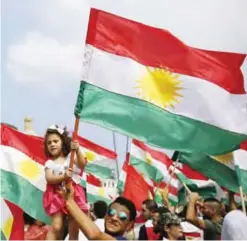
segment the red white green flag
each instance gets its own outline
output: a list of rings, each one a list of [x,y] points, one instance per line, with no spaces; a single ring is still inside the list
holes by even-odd
[[[105,127],[152,145],[179,151],[208,153],[210,155],[224,154],[238,148],[240,144],[247,136],[247,96],[244,87],[244,80],[241,68],[247,54],[242,53],[224,52],[195,48],[187,45],[168,29],[162,29],[153,27],[96,9],[91,9],[83,65],[83,72],[82,81],[75,109],[75,115],[86,121]]]

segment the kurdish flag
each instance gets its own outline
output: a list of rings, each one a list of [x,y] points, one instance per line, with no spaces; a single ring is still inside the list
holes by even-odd
[[[180,183],[176,176],[171,177],[169,169],[173,163],[169,156],[164,153],[149,146],[138,140],[133,140],[131,146],[129,161],[129,165],[133,166],[143,177],[150,186],[153,186],[155,195],[156,202],[162,202],[161,192],[167,185],[170,181],[169,190],[169,198],[173,205],[178,202],[178,190]]]
[[[24,224],[23,211],[19,207],[8,201],[1,198],[1,240],[24,240]]]
[[[203,174],[209,178],[217,182],[221,186],[234,192],[237,193],[239,192],[239,186],[242,186],[244,193],[247,193],[247,151],[239,149],[231,153],[228,153],[224,155],[218,156],[210,156],[198,153],[179,153],[179,160],[184,163]]]
[[[105,201],[108,205],[109,204],[112,202],[112,197],[115,197],[116,195],[108,191],[106,187],[103,186],[103,180],[101,180],[95,176],[91,174],[86,174],[86,180],[87,180],[86,184],[87,196],[87,200],[89,203],[93,203],[99,200]]]
[[[151,27],[143,24],[96,9],[91,9],[83,63],[83,75],[74,114],[84,121],[93,123],[113,130],[152,145],[179,151],[191,152],[195,151],[215,155],[231,151],[238,148],[239,144],[247,137],[247,96],[244,87],[244,79],[240,68],[245,60],[246,54],[198,49],[185,44],[168,30]]]
[[[209,198],[215,198],[220,201],[225,198],[225,194],[222,188],[214,181],[205,176],[199,172],[193,169],[189,166],[183,163],[178,163],[178,164],[175,168],[174,172],[180,181],[182,183],[186,184],[189,189],[193,192],[198,192],[200,196],[204,198],[204,199]],[[185,205],[187,202],[186,198],[187,194],[184,188],[180,188],[179,193],[179,203]]]
[[[1,161],[1,197],[12,202],[23,209],[27,213],[34,218],[46,223],[49,223],[50,219],[45,213],[43,209],[43,202],[42,204],[43,193],[46,188],[46,183],[44,169],[44,165],[46,161],[43,144],[43,138],[27,135],[17,131],[4,125],[1,125],[1,149],[0,153]],[[88,167],[86,167],[86,172],[90,173],[94,173],[95,176],[100,176],[108,178],[112,176],[112,169],[115,164],[115,160],[110,158],[116,158],[115,153],[87,140],[83,138],[79,137],[79,143],[85,155],[89,160]],[[90,192],[90,188],[88,188],[88,192]]]

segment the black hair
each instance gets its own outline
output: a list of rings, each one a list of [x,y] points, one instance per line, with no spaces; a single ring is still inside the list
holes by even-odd
[[[130,200],[124,197],[121,196],[117,198],[116,197],[115,201],[114,201],[110,204],[110,208],[112,204],[117,203],[121,205],[126,207],[129,211],[130,212],[129,221],[134,221],[136,217],[137,211],[136,213],[136,208],[133,202]]]
[[[107,203],[101,200],[98,201],[96,201],[93,205],[94,214],[95,214],[97,218],[104,218],[107,212],[108,205],[106,204]]]
[[[52,158],[52,157],[48,150],[47,143],[47,139],[50,134],[54,134],[58,135],[61,139],[62,143],[62,151],[64,156],[67,157],[71,150],[71,137],[69,137],[69,132],[65,129],[67,128],[62,129],[64,130],[63,134],[61,134],[55,129],[50,129],[48,128],[46,132],[44,140],[44,144],[45,154],[47,158]],[[56,127],[58,127],[57,124]]]
[[[153,200],[149,199],[145,200],[144,200],[142,204],[145,205],[146,205],[146,207],[149,211],[153,211],[153,210],[158,208],[158,207],[157,203]]]
[[[158,214],[163,213],[169,213],[170,212],[169,209],[163,206],[161,207],[159,207],[152,210],[153,213],[160,213]]]
[[[221,205],[221,202],[215,198],[211,198],[213,197],[204,199],[204,202],[216,202]]]

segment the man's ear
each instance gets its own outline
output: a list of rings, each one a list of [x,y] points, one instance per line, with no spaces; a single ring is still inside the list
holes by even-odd
[[[168,232],[169,230],[168,226],[166,225],[164,225],[164,228],[165,232]]]

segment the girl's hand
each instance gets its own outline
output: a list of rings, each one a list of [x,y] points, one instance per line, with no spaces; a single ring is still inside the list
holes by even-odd
[[[80,146],[78,141],[76,140],[77,141],[72,141],[71,144],[71,150],[79,150],[79,148]]]
[[[65,180],[67,180],[71,178],[73,173],[72,168],[68,168],[65,172],[64,174],[65,178]]]

